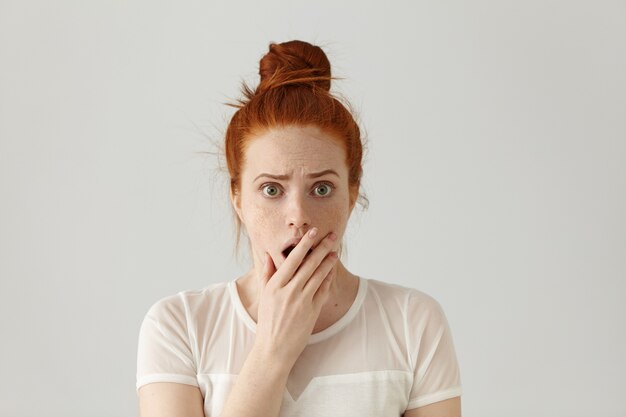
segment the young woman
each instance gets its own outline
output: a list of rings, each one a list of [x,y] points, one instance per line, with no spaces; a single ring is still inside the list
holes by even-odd
[[[244,276],[191,291],[184,291],[156,302],[144,317],[139,338],[137,382],[141,417],[187,416],[191,417],[382,416],[460,417],[461,384],[459,370],[449,326],[438,301],[418,290],[351,274],[340,261],[342,238],[359,193],[362,170],[362,146],[359,128],[347,108],[330,93],[331,76],[330,63],[321,48],[299,40],[272,45],[260,62],[261,82],[254,91],[244,85],[244,96],[228,127],[225,140],[225,153],[230,176],[230,196],[236,219],[238,244],[242,227],[247,236],[253,264]]]

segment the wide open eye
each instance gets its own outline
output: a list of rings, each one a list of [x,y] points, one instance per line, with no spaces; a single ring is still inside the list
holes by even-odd
[[[261,189],[264,195],[268,196],[269,197],[275,197],[280,194],[280,190],[277,185],[273,184],[269,183],[271,184],[266,184],[262,185]]]
[[[324,182],[319,184],[315,187],[316,192],[315,193],[315,194],[320,197],[325,197],[329,195],[334,189],[334,186],[330,183]]]

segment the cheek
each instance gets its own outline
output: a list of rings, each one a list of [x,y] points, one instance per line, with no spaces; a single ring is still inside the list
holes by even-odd
[[[277,225],[276,222],[279,217],[279,213],[277,209],[269,207],[250,206],[244,209],[246,214],[244,219],[249,237],[254,242],[262,242],[270,237],[275,233]]]
[[[334,231],[337,232],[342,233],[344,229],[348,214],[346,208],[337,206],[335,207],[331,207],[326,210],[320,211],[321,216],[317,219],[318,221],[318,225],[322,227],[322,230]]]

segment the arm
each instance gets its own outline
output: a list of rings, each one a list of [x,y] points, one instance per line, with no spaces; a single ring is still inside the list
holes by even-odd
[[[459,396],[417,408],[408,410],[403,415],[403,417],[461,417],[461,401]]]
[[[248,356],[227,399],[220,417],[240,417],[244,416],[267,417],[275,417],[279,415],[280,409],[287,380],[291,368],[276,360],[276,356],[266,353],[262,349],[255,346]]]
[[[337,260],[337,256],[329,256],[335,240],[332,235],[326,236],[305,260],[305,256],[314,243],[314,234],[307,233],[308,238],[303,238],[292,251],[278,272],[270,255],[265,254],[265,263],[262,273],[263,288],[259,301],[256,340],[248,356],[227,399],[220,417],[278,417],[289,373],[305,347],[320,313],[322,305],[328,298],[330,284],[335,275],[333,268]]]
[[[146,384],[138,389],[140,417],[170,417],[175,416],[198,417],[204,417],[203,404],[203,399],[199,388],[191,385],[176,383],[162,382]]]

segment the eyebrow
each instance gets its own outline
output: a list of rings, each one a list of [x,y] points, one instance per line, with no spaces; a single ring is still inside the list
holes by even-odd
[[[288,175],[278,175],[266,173],[261,173],[261,174],[257,176],[254,180],[255,181],[260,178],[263,177],[268,177],[273,179],[284,180],[290,178],[290,176]],[[327,169],[329,170],[326,170],[315,173],[308,174],[306,177],[309,178],[315,178],[320,177],[327,174],[333,174],[339,177],[339,174],[335,171],[331,169]]]

